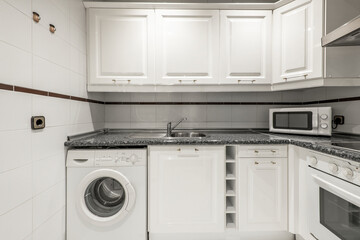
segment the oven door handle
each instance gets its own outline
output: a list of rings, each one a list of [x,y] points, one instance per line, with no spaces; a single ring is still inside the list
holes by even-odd
[[[337,186],[321,178],[317,175],[315,175],[313,174],[312,176],[315,182],[321,187],[325,189],[354,204],[355,205],[359,206],[360,204],[360,196],[356,195]]]

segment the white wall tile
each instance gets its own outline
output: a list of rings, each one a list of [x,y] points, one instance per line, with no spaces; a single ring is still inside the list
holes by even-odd
[[[152,93],[134,93],[136,94],[131,94],[131,101],[134,102],[154,102],[156,99],[156,94]]]
[[[41,226],[44,222],[50,218],[65,206],[65,180],[63,180],[58,183],[44,192],[34,197],[33,202],[33,228],[35,229]]]
[[[55,240],[65,240],[65,208],[63,208],[59,211],[52,217],[42,225],[38,228],[34,230],[33,236],[33,240],[50,240],[48,239]],[[51,236],[51,238],[48,237]]]
[[[0,72],[0,82],[12,85],[27,87],[32,87],[32,56],[30,53],[19,48],[0,41],[0,51],[1,55],[7,57],[1,57],[0,60],[1,71]]]
[[[33,50],[34,54],[38,56],[48,60],[61,66],[67,68],[71,67],[73,59],[69,58],[74,56],[70,55],[71,49],[70,44],[55,34],[51,34],[48,29],[43,26],[39,24],[33,23],[32,27],[33,29]]]
[[[233,105],[232,107],[231,105],[232,112],[232,116],[231,118],[232,122],[254,122],[254,124],[257,120],[257,109],[256,105]]]
[[[156,101],[159,102],[181,102],[182,94],[180,93],[156,93]]]
[[[44,159],[60,154],[64,154],[64,147],[63,145],[66,140],[67,126],[62,126],[58,127],[48,127],[42,130],[32,131],[32,157],[33,161],[36,161]]]
[[[33,100],[32,115],[35,116],[46,116],[46,127],[59,126],[68,125],[70,122],[70,100],[56,98],[45,96],[33,96]]]
[[[156,107],[152,105],[135,105],[131,106],[131,121],[134,122],[155,122],[156,120]]]
[[[30,128],[31,108],[31,95],[0,90],[0,115],[4,117],[0,117],[0,130],[9,130],[28,129]]]
[[[82,28],[85,29],[86,25],[86,20],[85,9],[83,4],[82,1],[78,0],[69,0],[70,6],[70,21],[78,25]]]
[[[6,2],[0,0],[0,32],[2,33],[0,36],[0,40],[4,41],[10,44],[20,48],[29,52],[31,51],[31,19],[15,8]]]
[[[120,92],[122,93],[106,93],[105,96],[105,101],[108,102],[131,102],[131,93],[124,93]]]
[[[179,105],[160,105],[156,106],[156,122],[163,122],[165,123],[171,121],[177,121],[182,118],[184,117],[183,110],[183,106]]]
[[[30,16],[32,15],[31,10],[31,1],[29,0],[4,0],[8,3],[20,11],[24,14]]]
[[[16,168],[21,167],[32,162],[31,153],[31,132],[28,128],[27,130],[9,131],[4,131],[0,132],[0,174],[5,171],[11,170]],[[19,146],[21,146],[21,150],[19,150]]]
[[[207,102],[231,102],[232,100],[232,95],[234,94],[230,93],[207,93]]]
[[[2,197],[0,199],[0,215],[5,213],[20,205],[26,201],[32,198],[32,170],[31,163],[27,165],[16,169],[1,173],[0,176],[0,189],[2,193]]]
[[[207,122],[231,122],[232,118],[231,119],[232,113],[232,107],[229,105],[208,105],[207,108]]]
[[[34,56],[33,61],[34,76],[33,79],[33,88],[48,91],[65,94],[70,94],[70,72],[68,69],[40,57]],[[76,85],[76,90],[78,90],[80,86]]]
[[[65,154],[58,154],[58,155],[39,161],[33,162],[33,192],[34,196],[35,196],[47,190],[51,187],[65,179]]]
[[[41,25],[48,30],[49,24],[53,24],[56,28],[55,34],[59,37],[68,42],[69,42],[69,10],[61,9],[54,3],[62,1],[42,0],[32,0],[33,11],[34,11],[40,14],[41,18],[40,22],[36,25]]]
[[[32,230],[32,200],[26,202],[20,206],[5,214],[0,216],[0,227],[1,239],[12,240],[22,240],[30,234]]]
[[[131,120],[131,106],[129,105],[107,105],[106,104],[105,109],[106,122],[130,122]]]

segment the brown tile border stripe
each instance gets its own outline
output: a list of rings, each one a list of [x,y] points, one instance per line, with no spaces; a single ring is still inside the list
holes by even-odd
[[[22,87],[16,86],[14,86],[14,91],[19,92],[34,94],[39,95],[45,96],[49,96],[49,93],[45,91],[34,89]]]
[[[13,85],[9,85],[0,83],[0,89],[3,90],[8,90],[13,91],[14,87]]]
[[[37,95],[46,96],[63,99],[78,101],[85,102],[100,104],[106,104],[102,101],[96,100],[78,97],[74,96],[66,95],[58,93],[45,91],[41,90],[23,87],[5,84],[0,83],[0,90],[14,91],[17,92],[32,94]]]
[[[72,98],[68,95],[66,95],[50,92],[49,91],[49,96],[57,98],[70,99]]]
[[[52,92],[17,86],[0,83],[0,90],[5,90],[19,92],[52,97],[71,100],[98,104],[113,105],[295,105],[293,106],[300,105],[307,105],[318,104],[339,102],[360,101],[360,96],[344,98],[313,101],[303,102],[105,102],[97,100],[90,99],[73,96]]]

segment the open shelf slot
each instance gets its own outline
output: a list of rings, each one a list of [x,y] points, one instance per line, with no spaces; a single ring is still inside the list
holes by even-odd
[[[226,214],[226,228],[229,229],[235,229],[236,227],[236,214],[234,213],[230,213]]]
[[[235,161],[236,157],[236,147],[234,146],[226,146],[226,161]]]
[[[236,213],[236,200],[235,196],[227,196],[226,199],[226,213]]]
[[[234,163],[226,163],[226,179],[231,179],[235,180],[236,178],[236,164]]]
[[[234,180],[226,180],[226,196],[236,196],[236,190],[235,192],[236,186],[236,181]]]

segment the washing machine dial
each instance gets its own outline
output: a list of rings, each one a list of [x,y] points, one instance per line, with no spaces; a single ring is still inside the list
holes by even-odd
[[[330,163],[329,165],[329,169],[333,174],[334,172],[334,174],[338,172],[339,169],[337,165],[332,163]]]
[[[343,173],[343,174],[346,178],[351,179],[354,175],[353,171],[352,170],[348,168],[344,168]]]
[[[139,161],[138,156],[134,154],[133,153],[130,157],[130,161],[133,165],[134,164]]]
[[[318,162],[317,158],[315,157],[309,157],[309,161],[310,165],[315,166]]]

